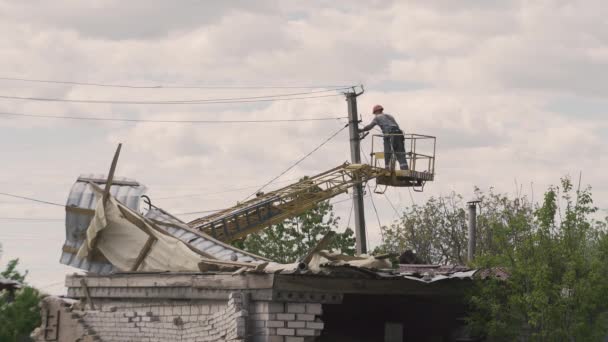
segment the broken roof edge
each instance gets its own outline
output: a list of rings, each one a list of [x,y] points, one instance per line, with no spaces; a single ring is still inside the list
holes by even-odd
[[[328,294],[340,297],[344,295],[431,295],[435,296],[454,295],[458,296],[463,294],[465,289],[470,287],[473,279],[448,278],[433,282],[428,282],[401,276],[385,277],[352,277],[346,274],[318,274],[296,273],[292,274],[274,273],[246,273],[235,276],[230,273],[187,273],[163,272],[159,273],[121,273],[104,276],[76,275],[66,277],[67,297],[76,298],[85,298],[82,280],[86,283],[86,288],[92,298],[142,298],[149,299],[149,297],[191,299],[214,298],[226,296],[231,291],[242,291],[254,294],[258,299],[295,301],[302,293],[307,294],[302,298],[308,298],[310,294]],[[332,296],[326,296],[329,301]]]
[[[230,260],[233,255],[245,262],[266,262],[268,259],[240,249],[217,240],[203,233],[191,229],[183,221],[160,208],[155,207],[144,215],[140,214],[140,197],[145,194],[147,187],[132,179],[121,177],[115,177],[109,193],[120,203],[134,212],[140,217],[147,221],[151,221],[172,236],[184,243],[219,260]],[[77,252],[84,242],[84,235],[90,224],[95,212],[95,206],[100,197],[98,191],[107,180],[104,175],[85,174],[80,176],[72,186],[66,204],[66,236],[60,261],[61,263],[98,274],[108,274],[118,270],[111,263],[101,260],[94,261],[76,258]]]
[[[196,230],[187,225],[188,224],[178,218],[161,208],[155,207],[156,209],[180,222],[172,223],[159,221],[155,219],[146,217],[145,218],[153,221],[154,223],[164,225],[170,225],[187,231],[200,237],[212,242],[225,248],[234,250],[245,255],[247,255],[260,260],[271,262],[271,260],[259,255],[240,249],[239,248],[216,239],[209,235],[201,231]]]

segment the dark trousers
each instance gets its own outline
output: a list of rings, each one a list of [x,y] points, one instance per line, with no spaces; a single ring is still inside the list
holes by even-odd
[[[400,129],[397,129],[389,131],[388,135],[384,137],[385,167],[389,168],[392,162],[395,158],[399,163],[400,169],[407,170],[408,168],[404,143],[404,138],[403,133]]]

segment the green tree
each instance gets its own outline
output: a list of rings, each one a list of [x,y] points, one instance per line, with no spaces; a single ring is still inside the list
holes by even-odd
[[[333,212],[333,208],[329,202],[325,200],[306,212],[265,229],[260,232],[248,236],[244,240],[236,241],[234,245],[245,250],[265,257],[271,260],[281,263],[289,263],[294,262],[304,255],[317,244],[324,235],[331,231],[337,231],[339,219]],[[338,250],[345,254],[354,255],[355,251],[355,243],[354,232],[348,227],[342,234],[338,232],[327,249]]]
[[[28,337],[31,332],[40,324],[40,310],[38,306],[41,296],[37,290],[29,286],[25,282],[27,271],[24,273],[17,272],[18,259],[10,260],[6,269],[0,273],[2,277],[21,282],[24,287],[18,290],[13,300],[7,290],[0,292],[0,341],[12,342],[21,341]]]
[[[28,273],[28,271],[24,271],[26,272],[22,274],[17,270],[18,262],[19,264],[19,259],[14,259],[9,261],[5,270],[1,272],[0,271],[0,276],[12,280],[22,283],[24,283],[26,277]]]
[[[478,281],[471,295],[471,328],[477,333],[487,336],[492,340],[561,341],[602,341],[608,331],[608,238],[606,234],[606,221],[597,222],[593,215],[597,210],[593,205],[590,189],[574,190],[570,179],[564,178],[559,187],[551,187],[545,194],[542,204],[536,208],[529,204],[519,204],[519,210],[514,210],[500,220],[493,221],[491,241],[492,249],[484,251],[475,261],[476,267],[505,267],[511,275],[506,281],[487,280]]]
[[[477,280],[468,296],[471,306],[469,321],[474,334],[487,336],[490,340],[585,341],[602,340],[608,331],[608,219],[597,221],[590,188],[575,190],[567,177],[557,186],[549,188],[540,204],[536,204],[524,197],[515,198],[490,190],[486,192],[476,189],[476,196],[482,201],[477,221],[476,259],[470,265],[477,268],[503,267],[511,276],[506,281],[490,280]],[[408,208],[399,220],[390,226],[383,228],[383,243],[378,247],[377,252],[400,253],[407,249],[414,250],[425,263],[462,264],[466,262],[467,218],[461,196],[454,194],[445,197],[429,199],[425,204]]]
[[[374,250],[374,254],[390,253],[398,255],[407,250],[414,251],[420,260],[429,264],[447,264],[451,263],[462,264],[466,255],[466,218],[461,195],[452,194],[448,196],[437,198],[432,197],[423,205],[419,206],[415,205],[404,210],[401,217],[391,225],[382,227],[382,243]]]
[[[388,253],[399,254],[406,250],[413,250],[421,261],[430,264],[466,264],[466,260],[468,241],[468,214],[464,208],[466,204],[461,195],[453,193],[447,196],[429,198],[426,203],[406,208],[399,219],[389,226],[382,227],[382,243],[376,248],[375,253]],[[510,226],[518,222],[528,222],[532,217],[531,203],[525,198],[512,199],[505,195],[497,193],[491,188],[487,193],[475,188],[475,197],[482,202],[477,218],[476,243],[476,255],[492,254],[496,249],[496,239],[517,237],[500,235],[503,230],[498,228],[505,226]]]

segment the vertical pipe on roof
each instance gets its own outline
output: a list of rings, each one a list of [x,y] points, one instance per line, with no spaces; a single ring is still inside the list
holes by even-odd
[[[468,214],[469,218],[468,223],[468,246],[467,261],[470,262],[474,259],[475,254],[476,238],[476,210],[478,201],[472,201],[467,203],[468,207]]]

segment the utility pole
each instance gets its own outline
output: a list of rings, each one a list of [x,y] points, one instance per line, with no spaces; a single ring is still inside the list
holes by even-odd
[[[357,107],[357,97],[364,93],[363,87],[360,93],[357,93],[353,87],[352,92],[347,92],[345,93],[348,106],[351,161],[354,164],[361,164],[360,145],[360,135],[358,131],[358,125],[359,121]],[[355,185],[353,191],[353,204],[355,220],[356,251],[358,255],[367,253],[366,229],[365,224],[364,204],[363,199],[364,195],[363,190],[363,185],[359,183],[360,184]]]

